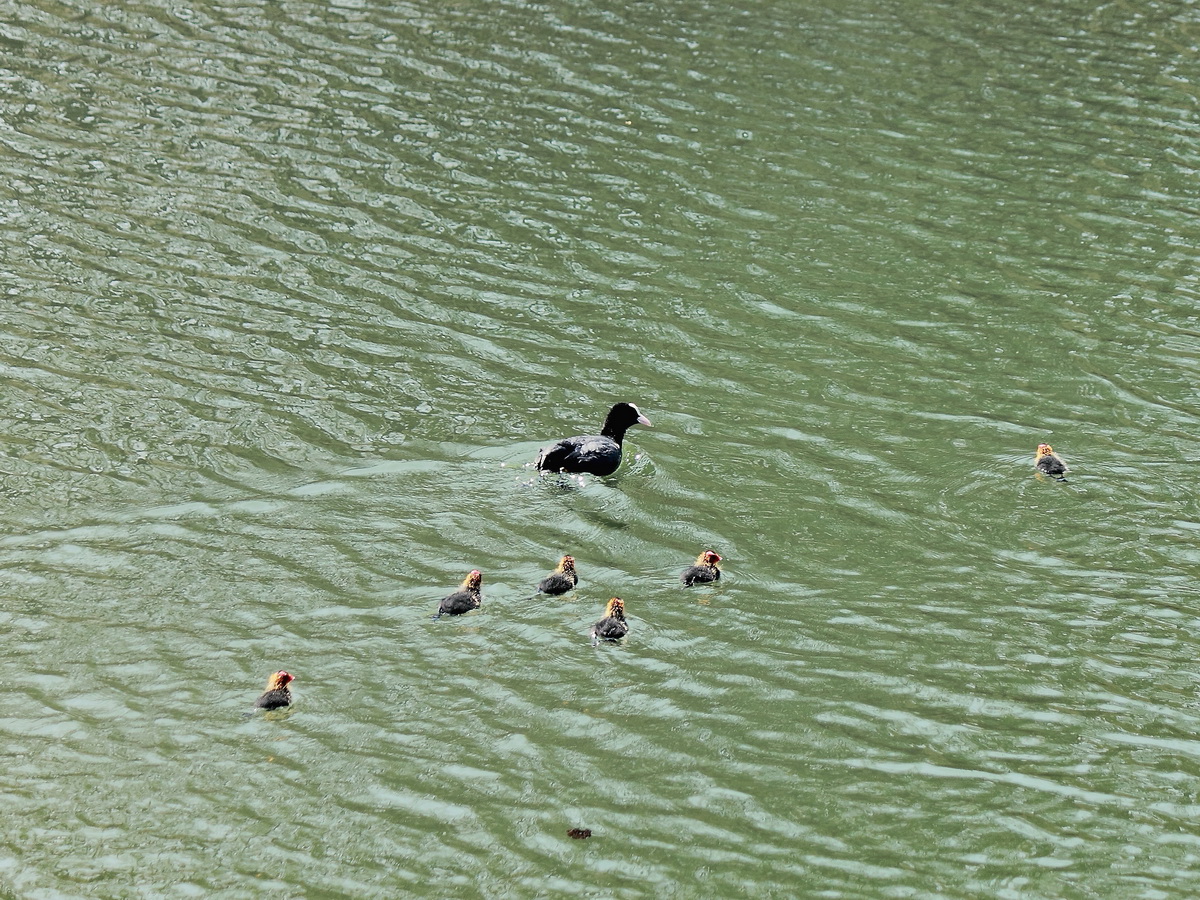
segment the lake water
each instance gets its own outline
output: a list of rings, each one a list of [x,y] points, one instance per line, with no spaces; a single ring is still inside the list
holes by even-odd
[[[0,537],[0,898],[735,898],[1173,898],[1200,892],[1200,433],[1199,12],[1191,3],[714,2],[412,2],[86,3],[10,2],[0,18],[0,254],[4,533]],[[624,465],[612,478],[538,478],[530,465],[540,445],[597,428],[615,400],[636,401],[654,425],[629,432]],[[438,602],[474,567],[484,572],[484,607],[470,616],[432,621]],[[622,644],[591,647],[587,630],[612,595],[625,598],[632,632]],[[528,597],[563,552],[578,559],[580,587],[563,598]],[[270,672],[296,675],[290,710],[246,716]],[[710,546],[725,558],[718,585],[682,590],[677,574]],[[1032,453],[1046,440],[1072,465],[1066,483],[1035,476]]]

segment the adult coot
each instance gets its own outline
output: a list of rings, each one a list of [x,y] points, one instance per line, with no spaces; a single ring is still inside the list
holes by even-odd
[[[550,595],[561,595],[575,588],[578,582],[578,578],[575,568],[575,559],[569,555],[563,555],[556,569],[545,578],[540,581],[537,587],[538,592]]]
[[[1038,445],[1035,460],[1035,466],[1039,471],[1049,475],[1056,476],[1061,480],[1066,480],[1061,478],[1068,470],[1066,463],[1055,453],[1050,445],[1043,443]]]
[[[650,426],[650,422],[634,404],[622,402],[614,405],[609,412],[599,435],[584,435],[567,438],[539,451],[535,464],[537,469],[550,472],[584,473],[600,476],[610,475],[617,470],[622,458],[622,443],[627,430],[635,424]]]
[[[281,670],[271,675],[266,685],[266,689],[258,698],[255,703],[255,707],[267,710],[271,710],[289,706],[293,700],[288,686],[295,678],[287,672]]]
[[[590,630],[593,646],[601,640],[615,641],[627,636],[629,629],[628,624],[625,618],[625,609],[623,600],[615,597],[608,601],[604,617],[597,621]]]
[[[449,595],[441,600],[438,613],[433,618],[438,618],[444,615],[460,615],[479,608],[482,602],[482,576],[480,570],[472,570],[466,577],[462,583],[459,590]]]
[[[718,564],[723,557],[711,550],[705,550],[698,557],[695,563],[681,574],[681,581],[686,586],[692,586],[693,584],[714,582],[720,579],[721,574]]]

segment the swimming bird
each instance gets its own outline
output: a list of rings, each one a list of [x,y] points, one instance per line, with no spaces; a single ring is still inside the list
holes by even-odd
[[[705,550],[698,557],[695,563],[681,574],[681,580],[684,586],[692,586],[693,584],[714,582],[720,579],[721,573],[718,564],[723,558],[713,550]]]
[[[288,685],[294,680],[294,676],[285,671],[280,670],[271,675],[267,683],[265,691],[259,696],[255,703],[255,707],[267,710],[272,710],[289,706],[293,700]]]
[[[472,570],[466,577],[462,583],[459,590],[441,599],[438,612],[433,618],[439,618],[443,615],[460,615],[479,608],[482,602],[482,576],[480,570]]]
[[[564,554],[555,570],[539,582],[537,588],[537,592],[551,595],[561,595],[575,588],[578,582],[574,557]]]
[[[629,629],[628,624],[625,618],[625,607],[622,599],[614,597],[609,600],[606,607],[605,616],[596,622],[590,630],[593,647],[601,640],[615,641],[627,636]]]
[[[1065,480],[1062,476],[1068,471],[1068,467],[1061,457],[1057,455],[1049,444],[1041,443],[1037,448],[1035,459],[1035,467],[1041,472],[1058,477],[1058,480]]]
[[[622,402],[614,405],[609,412],[599,435],[583,435],[566,438],[540,450],[535,462],[536,468],[542,471],[591,474],[599,476],[609,475],[616,471],[622,459],[622,443],[627,430],[635,424],[650,426],[651,422],[634,404]]]

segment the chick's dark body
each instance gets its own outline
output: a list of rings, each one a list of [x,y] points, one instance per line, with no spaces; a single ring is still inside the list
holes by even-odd
[[[695,584],[710,583],[719,581],[721,574],[718,564],[723,558],[713,550],[706,550],[700,554],[695,563],[681,574],[680,579],[684,586],[691,586]]]
[[[446,615],[452,616],[465,614],[479,608],[482,603],[482,576],[478,570],[473,570],[465,579],[459,591],[454,592],[441,600],[436,618]]]
[[[578,576],[575,569],[575,562],[573,557],[569,555],[564,555],[561,560],[556,570],[540,581],[537,587],[538,592],[550,595],[561,595],[574,589],[578,583]]]
[[[289,706],[293,700],[289,687],[290,683],[296,679],[287,672],[281,670],[271,675],[265,690],[255,701],[255,707],[266,710],[272,710]]]
[[[589,631],[594,645],[601,640],[612,641],[619,640],[627,635],[630,630],[624,614],[624,602],[619,598],[612,598],[609,602],[606,609],[606,615],[595,623]]]

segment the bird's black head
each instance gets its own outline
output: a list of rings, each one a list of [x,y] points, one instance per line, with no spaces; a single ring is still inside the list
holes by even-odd
[[[610,410],[607,416],[601,434],[610,437],[620,443],[627,429],[636,424],[651,426],[650,420],[642,414],[636,405],[630,403],[622,402],[614,405]]]

